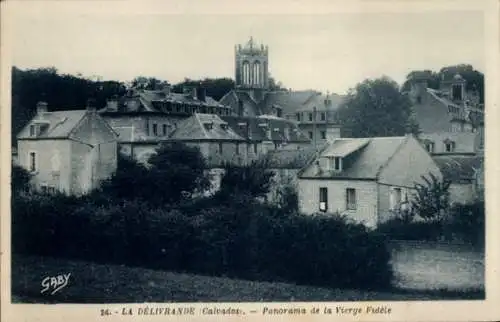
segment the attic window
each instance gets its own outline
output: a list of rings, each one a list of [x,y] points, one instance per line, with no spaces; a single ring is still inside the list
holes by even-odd
[[[445,144],[445,151],[448,152],[454,152],[455,150],[455,142],[451,141],[446,141]]]
[[[425,146],[426,150],[430,153],[433,153],[434,151],[434,142],[429,142],[431,141],[427,142],[426,141]]]
[[[330,159],[330,168],[333,170],[338,172],[342,171],[342,158],[340,157],[334,157]]]
[[[220,126],[222,130],[226,131],[228,128],[228,124],[226,123],[221,123]]]
[[[30,136],[32,137],[36,136],[36,125],[30,125]]]
[[[204,123],[204,126],[206,130],[211,130],[213,127],[213,123],[209,122],[211,123]]]

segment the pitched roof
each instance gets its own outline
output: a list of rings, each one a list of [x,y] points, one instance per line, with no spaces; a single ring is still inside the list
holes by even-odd
[[[283,150],[272,150],[267,153],[267,156],[271,167],[275,168],[292,169],[301,169],[306,166],[311,159],[315,156],[316,149],[312,148],[305,148],[307,149]]]
[[[118,101],[118,108],[115,109],[110,106],[106,106],[98,112],[134,112],[138,111],[155,112],[163,112],[155,104],[155,102],[172,102],[189,105],[199,106],[222,107],[226,107],[211,97],[206,96],[204,101],[197,98],[194,98],[187,94],[177,93],[172,92],[166,93],[161,90],[132,90],[129,94],[122,96]]]
[[[344,157],[362,148],[367,145],[371,140],[367,138],[362,139],[350,140],[336,140],[327,148],[323,154],[323,156],[328,157]]]
[[[231,128],[226,121],[222,120],[218,115],[212,114],[207,114],[195,113],[194,115],[178,124],[177,128],[169,138],[173,140],[231,140],[242,141],[245,140]]]
[[[456,182],[464,180],[472,180],[475,178],[476,170],[479,170],[482,166],[482,162],[485,160],[481,157],[475,156],[434,156],[433,159],[442,172],[444,178],[452,182]]]
[[[435,143],[440,142],[444,142],[448,140],[455,142],[455,153],[475,153],[478,148],[480,132],[436,132],[432,133],[420,133],[419,138],[423,141],[427,140]]]
[[[71,132],[87,113],[87,110],[69,110],[67,111],[44,112],[36,115],[21,131],[18,135],[18,139],[31,138],[30,133],[30,126],[36,124],[45,125],[41,133],[36,138],[68,138]]]
[[[454,102],[445,94],[442,91],[429,88],[427,88],[426,93],[429,100],[436,104],[417,104],[413,106],[414,114],[422,132],[435,132],[447,130],[450,128],[450,122],[452,119],[456,119],[471,123],[476,127],[480,124],[484,123],[484,112],[478,108],[468,107],[466,108],[462,105],[458,105]],[[449,109],[455,110],[454,112]]]
[[[325,161],[326,159],[325,153],[330,154],[335,151],[335,146],[337,146],[342,153],[344,144],[336,145],[337,141],[346,141],[345,143],[350,146],[358,147],[357,151],[343,159],[343,167],[341,172],[330,171],[321,161],[320,164],[321,172],[317,171],[316,166],[314,162],[304,169],[300,176],[302,178],[361,179],[376,179],[383,167],[388,163],[391,158],[409,137],[377,137],[373,138],[343,138],[335,140],[333,144],[326,147],[320,154],[319,158]]]
[[[231,128],[241,136],[248,140],[261,141],[271,140],[272,141],[295,143],[306,143],[311,141],[301,132],[296,123],[282,118],[264,115],[259,117],[220,116],[229,124]]]

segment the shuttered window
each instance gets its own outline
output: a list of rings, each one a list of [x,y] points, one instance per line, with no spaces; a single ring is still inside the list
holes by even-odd
[[[319,190],[319,210],[323,212],[326,212],[328,209],[328,189],[325,187],[320,187]]]

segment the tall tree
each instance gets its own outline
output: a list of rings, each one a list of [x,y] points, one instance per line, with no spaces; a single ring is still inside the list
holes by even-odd
[[[369,79],[357,84],[355,88],[350,90],[341,106],[339,108],[338,116],[347,131],[347,135],[353,137],[399,136],[408,133],[418,134],[418,123],[412,118],[411,104],[407,97],[400,92],[398,84],[392,80],[386,77],[376,79]]]

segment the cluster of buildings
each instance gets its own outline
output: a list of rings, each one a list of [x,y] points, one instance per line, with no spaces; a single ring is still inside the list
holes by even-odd
[[[101,180],[107,178],[116,170],[118,152],[145,163],[162,142],[179,142],[198,147],[214,173],[214,186],[220,178],[222,163],[229,162],[242,165],[266,156],[276,174],[270,200],[276,199],[282,186],[290,186],[298,192],[300,210],[305,213],[336,212],[347,215],[370,226],[374,226],[396,214],[411,197],[414,184],[430,173],[452,181],[451,199],[456,202],[470,202],[482,196],[484,164],[484,113],[477,92],[466,90],[466,82],[459,74],[450,79],[443,79],[440,90],[428,88],[426,79],[414,79],[408,94],[412,101],[416,118],[423,132],[418,136],[359,138],[341,138],[341,126],[336,117],[336,112],[343,99],[341,95],[311,91],[271,90],[269,82],[268,46],[257,45],[251,38],[247,44],[235,46],[235,87],[218,101],[208,96],[202,87],[184,87],[183,93],[173,93],[168,83],[154,90],[130,88],[124,96],[111,98],[103,109],[97,110],[91,100],[85,110],[51,112],[46,103],[40,102],[37,107],[37,114],[18,135],[17,162],[33,174],[33,184],[39,189],[47,191],[63,191],[68,194],[83,194],[99,186]]]

